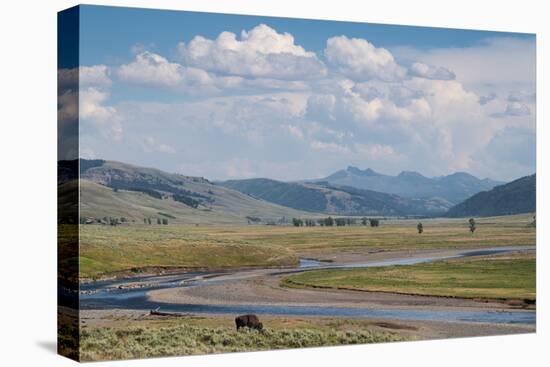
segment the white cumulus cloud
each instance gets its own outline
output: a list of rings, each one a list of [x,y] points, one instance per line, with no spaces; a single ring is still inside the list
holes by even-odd
[[[93,87],[89,87],[85,89],[80,89],[79,96],[79,117],[84,123],[89,122],[97,126],[101,133],[114,139],[120,139],[123,131],[121,123],[121,119],[116,108],[105,103],[109,97],[109,93]]]
[[[224,32],[210,39],[199,35],[178,45],[176,58],[171,59],[140,48],[132,59],[119,67],[102,65],[85,66],[77,70],[60,71],[60,85],[70,87],[59,94],[59,119],[72,120],[80,112],[81,125],[86,133],[98,130],[88,139],[104,146],[107,152],[113,146],[111,139],[121,137],[124,122],[124,138],[118,141],[128,160],[151,159],[157,155],[166,169],[180,167],[182,172],[216,178],[270,177],[288,179],[323,176],[350,164],[371,167],[390,173],[405,170],[418,170],[431,176],[462,170],[485,177],[488,173],[507,179],[522,172],[528,173],[534,169],[534,161],[529,154],[519,154],[533,146],[535,132],[534,43],[507,38],[481,41],[470,47],[439,49],[385,49],[364,39],[341,36],[328,38],[322,57],[305,49],[288,33],[282,33],[262,24],[239,34]],[[114,102],[109,101],[112,74],[115,82],[133,83],[145,88],[162,88],[162,92],[194,96],[174,102],[165,102],[163,93],[154,101],[125,102],[118,95]],[[79,96],[73,89],[75,76],[80,75],[80,111],[76,108]],[[499,158],[509,151],[524,158],[513,161]],[[522,131],[522,139],[514,138],[517,131]],[[102,149],[94,147],[100,157]]]
[[[181,65],[169,62],[167,59],[157,54],[146,51],[140,54],[136,55],[136,59],[132,62],[128,64],[121,65],[116,73],[121,80],[147,85],[172,87],[177,85],[182,81]]]
[[[239,40],[233,32],[221,32],[214,41],[198,35],[187,44],[181,42],[178,46],[179,53],[187,66],[199,67],[212,72],[249,77],[258,77],[279,79],[300,80],[325,75],[326,71],[323,64],[314,53],[307,51],[302,47],[295,44],[293,35],[286,33],[280,33],[265,24],[261,24],[248,31],[242,31]]]
[[[91,86],[106,87],[111,87],[112,82],[109,76],[109,68],[105,65],[95,65],[91,66],[81,66],[79,73],[79,83],[81,87]]]
[[[80,66],[79,68],[65,69],[58,69],[58,88],[60,95],[70,89],[76,90],[77,86],[81,88],[92,86],[104,88],[111,87],[112,81],[109,76],[109,67],[105,65],[94,65],[90,66]]]
[[[377,48],[371,43],[364,39],[354,38],[349,38],[344,36],[333,37],[328,39],[325,50],[325,55],[329,62],[337,68],[342,73],[348,77],[357,80],[364,80],[377,79],[387,81],[392,81],[401,79],[405,76],[406,72],[404,68],[397,64],[392,54],[386,48]]]

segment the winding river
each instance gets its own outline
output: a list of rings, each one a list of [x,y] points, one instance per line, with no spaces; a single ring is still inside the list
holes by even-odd
[[[166,312],[174,312],[208,314],[238,314],[249,313],[279,315],[383,318],[408,320],[467,322],[534,325],[536,321],[536,310],[508,310],[504,311],[488,310],[434,310],[365,308],[310,306],[256,305],[237,305],[183,304],[152,302],[146,294],[153,290],[180,287],[199,287],[210,282],[224,282],[216,277],[228,273],[212,272],[187,272],[182,274],[163,275],[117,280],[99,281],[81,285],[80,305],[81,309],[129,309],[146,311],[159,308]],[[451,255],[446,255],[417,258],[402,258],[376,262],[345,264],[324,263],[310,259],[301,259],[299,266],[293,269],[271,269],[271,275],[300,272],[316,269],[353,268],[376,267],[398,265],[409,265],[447,259],[488,255],[521,250],[535,250],[532,246],[521,247],[505,247],[473,250],[469,250]]]

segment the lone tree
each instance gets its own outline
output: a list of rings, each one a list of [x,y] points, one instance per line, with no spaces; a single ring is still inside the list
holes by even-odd
[[[366,226],[368,221],[369,220],[365,217],[361,218],[361,224],[364,226]]]
[[[469,222],[469,229],[472,234],[475,232],[476,228],[476,223],[474,219],[475,218],[470,218],[468,222]]]
[[[333,226],[334,224],[334,220],[333,218],[329,216],[330,217],[325,218],[324,221],[324,225],[327,226]]]
[[[419,234],[422,234],[423,232],[423,225],[420,221],[417,225],[417,229]]]
[[[379,219],[377,219],[371,218],[370,220],[369,218],[370,226],[373,227],[378,227],[379,225]]]

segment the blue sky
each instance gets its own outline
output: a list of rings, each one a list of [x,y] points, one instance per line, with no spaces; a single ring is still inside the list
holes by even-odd
[[[180,11],[148,10],[137,8],[82,6],[83,14],[81,30],[81,42],[85,46],[81,52],[81,60],[83,64],[107,63],[117,59],[126,60],[132,46],[137,44],[152,45],[155,51],[166,55],[174,52],[174,47],[178,42],[191,40],[197,34],[214,39],[221,31],[228,31],[239,34],[243,29],[250,29],[259,24],[263,23],[281,32],[287,32],[293,35],[297,43],[307,49],[322,54],[327,38],[340,35],[359,38],[368,38],[370,42],[388,48],[404,45],[421,49],[444,47],[465,47],[474,45],[485,39],[493,37],[512,37],[522,39],[531,39],[533,35],[529,34],[452,29],[333,21],[282,18]]]
[[[83,6],[81,10],[80,39],[80,99],[81,155],[153,166],[170,171],[216,179],[255,177],[270,177],[285,180],[319,177],[350,165],[396,174],[403,170],[416,170],[430,177],[462,171],[506,181],[535,171],[535,36],[524,34],[401,26],[109,7]]]

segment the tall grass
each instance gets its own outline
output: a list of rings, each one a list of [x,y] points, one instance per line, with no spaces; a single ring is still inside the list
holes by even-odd
[[[369,331],[326,331],[311,329],[264,330],[260,332],[254,330],[242,329],[238,331],[227,328],[216,328],[186,325],[156,328],[136,327],[130,327],[121,329],[111,328],[83,328],[81,336],[81,360],[86,361],[141,358],[162,356],[203,354],[212,353],[253,351],[273,349],[281,349],[339,345],[400,341],[405,338],[389,333],[376,333]]]

